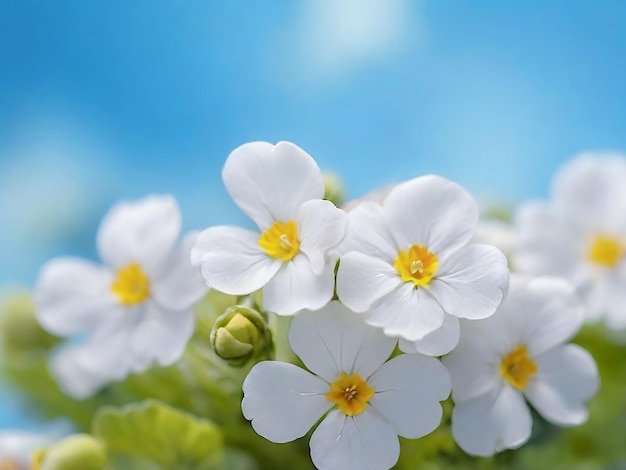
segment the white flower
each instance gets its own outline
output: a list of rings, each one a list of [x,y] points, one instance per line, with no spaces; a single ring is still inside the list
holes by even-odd
[[[322,307],[332,298],[334,287],[334,271],[336,256],[331,256],[330,250],[344,237],[346,221],[345,213],[328,201],[323,201],[324,185],[320,170],[314,160],[303,150],[288,141],[274,145],[264,142],[254,142],[240,146],[230,154],[223,169],[222,177],[227,190],[235,202],[258,226],[260,233],[229,226],[211,227],[201,233],[192,252],[192,263],[199,268],[208,285],[217,290],[234,295],[248,294],[263,288],[263,304],[265,309],[283,315],[291,315],[302,309],[316,310]]]
[[[0,431],[0,470],[27,470],[33,468],[38,468],[37,463],[40,456],[40,451],[67,435],[72,431],[72,427],[68,422],[62,421],[56,421],[50,425],[45,425],[46,430],[35,432],[31,432],[12,430],[6,430]]]
[[[603,319],[611,329],[626,329],[626,158],[618,155],[584,154],[566,165],[556,175],[551,188],[551,199],[549,203],[536,202],[523,205],[517,216],[518,240],[515,256],[515,268],[519,271],[537,275],[555,275],[564,277],[574,284],[586,303],[588,320]]]
[[[599,381],[597,368],[591,356],[579,346],[565,343],[579,330],[583,318],[582,307],[570,284],[557,278],[527,278],[513,274],[508,297],[493,316],[483,320],[461,322],[461,339],[456,349],[442,360],[450,373],[452,381],[452,395],[455,405],[452,416],[452,434],[459,446],[468,454],[486,456],[507,449],[515,449],[525,443],[531,435],[532,418],[525,399],[547,420],[560,426],[573,426],[583,423],[589,415],[584,402],[597,392]]]
[[[52,442],[53,438],[49,436],[18,431],[2,431],[0,434],[0,470],[26,470],[31,468],[31,464],[36,458],[36,451],[41,450]]]
[[[243,384],[244,397],[242,405],[244,416],[251,421],[256,432],[270,441],[281,443],[303,437],[321,417],[325,416],[311,437],[310,448],[313,462],[319,469],[387,469],[393,466],[399,457],[398,435],[408,438],[418,438],[431,432],[441,423],[442,411],[439,401],[446,399],[450,390],[449,374],[438,360],[415,354],[397,356],[386,363],[397,341],[383,335],[381,331],[368,326],[338,302],[334,301],[320,311],[303,313],[294,318],[289,335],[290,345],[312,374],[292,364],[271,361],[261,362],[253,367]]]
[[[154,361],[163,366],[171,364],[181,356],[194,328],[194,317],[191,306],[205,294],[207,289],[189,262],[189,254],[197,234],[191,233],[176,247],[181,228],[180,210],[172,196],[152,196],[133,203],[119,203],[111,209],[102,222],[97,235],[97,247],[104,266],[76,258],[60,258],[50,261],[41,271],[35,293],[37,319],[46,330],[59,336],[88,335],[83,343],[66,345],[52,358],[51,369],[66,392],[77,398],[87,397],[108,382],[125,377],[129,372],[146,370]]]
[[[364,313],[365,321],[371,325],[382,329],[386,335],[401,338],[400,346],[406,351],[443,354],[452,349],[458,340],[458,318],[478,319],[487,317],[493,313],[505,295],[508,283],[508,271],[506,259],[501,251],[489,245],[469,244],[476,229],[479,213],[473,198],[459,185],[438,176],[423,176],[395,186],[381,204],[363,202],[349,212],[349,222],[346,237],[341,246],[342,255],[337,275],[337,293],[341,301],[355,312]],[[422,339],[429,344],[419,344]]]

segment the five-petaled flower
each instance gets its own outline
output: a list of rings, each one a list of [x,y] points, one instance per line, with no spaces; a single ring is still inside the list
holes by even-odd
[[[259,227],[260,233],[236,227],[224,226],[211,227],[201,233],[192,252],[192,263],[199,268],[208,285],[217,290],[234,295],[248,294],[263,288],[263,305],[265,309],[281,315],[292,315],[303,309],[315,310],[324,306],[333,297],[334,283],[334,270],[337,257],[331,249],[345,237],[346,214],[329,201],[323,200],[324,186],[321,171],[313,159],[303,150],[288,141],[274,145],[264,142],[254,142],[240,146],[230,154],[223,169],[222,176],[227,190],[235,202]]]
[[[363,313],[366,323],[382,329],[386,335],[400,338],[402,350],[437,355],[449,352],[458,342],[458,318],[478,319],[487,317],[493,313],[504,297],[508,286],[508,271],[506,259],[500,250],[488,245],[470,244],[478,223],[478,209],[471,195],[457,184],[443,178],[431,175],[417,178],[395,186],[380,205],[374,202],[363,202],[350,211],[347,234],[341,246],[342,255],[337,275],[337,293],[340,300],[353,311]]]
[[[189,255],[197,234],[191,233],[176,247],[181,229],[181,215],[176,201],[170,196],[150,196],[138,202],[116,204],[104,218],[97,233],[97,247],[104,266],[76,258],[60,258],[52,260],[42,268],[36,289],[37,317],[44,328],[59,336],[87,335],[87,339],[78,345],[73,342],[63,348],[52,358],[51,367],[61,386],[69,394],[78,398],[87,397],[108,382],[121,379],[131,372],[144,371],[155,361],[163,366],[170,365],[181,356],[193,331],[195,322],[191,306],[206,293],[207,289],[189,262]]]
[[[584,154],[563,167],[553,179],[551,202],[530,202],[522,206],[516,217],[517,235],[517,244],[514,256],[516,270],[534,275],[551,275],[563,277],[573,283],[586,303],[586,315],[589,320],[603,319],[610,328],[617,330],[626,329],[626,157],[619,155]]]
[[[582,424],[588,417],[585,401],[595,394],[599,385],[598,373],[594,360],[585,350],[574,344],[563,344],[573,337],[579,329],[583,320],[582,306],[571,285],[558,278],[528,278],[513,274],[508,297],[492,317],[476,321],[461,321],[461,336],[459,344],[454,351],[442,359],[450,373],[452,381],[452,395],[455,405],[452,416],[452,435],[462,449],[472,455],[487,456],[506,449],[515,449],[525,443],[531,436],[532,418],[525,397],[546,420],[558,425],[571,426]]]
[[[449,374],[437,359],[415,354],[402,354],[388,361],[397,341],[386,336],[378,329],[372,328],[338,302],[333,301],[320,311],[302,313],[294,318],[289,335],[290,345],[312,374],[292,364],[270,361],[261,362],[253,367],[243,384],[244,398],[242,404],[243,415],[251,421],[256,432],[271,441],[281,443],[302,437],[321,417],[325,416],[311,437],[310,448],[313,462],[319,469],[357,468],[388,469],[394,465],[399,455],[398,435],[408,438],[418,438],[431,432],[439,425],[442,415],[440,402],[448,397],[450,390]]]

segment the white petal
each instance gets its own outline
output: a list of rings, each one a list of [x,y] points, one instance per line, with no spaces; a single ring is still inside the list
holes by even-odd
[[[311,457],[316,467],[321,470],[350,469],[375,469],[386,470],[390,468],[396,463],[399,456],[399,444],[397,436],[393,428],[374,413],[366,411],[354,417],[349,417],[337,410],[333,410],[324,419],[312,435],[310,443]]]
[[[89,370],[81,366],[78,360],[81,353],[76,346],[69,346],[61,349],[50,357],[50,370],[60,388],[64,393],[73,398],[79,400],[85,399],[93,395],[110,381],[110,379],[100,376]]]
[[[582,304],[571,285],[560,278],[542,277],[527,279],[521,279],[517,276],[512,276],[510,296],[506,301],[504,308],[510,316],[516,315],[522,319],[523,325],[514,327],[522,333],[522,342],[526,344],[530,357],[536,357],[548,350],[571,339],[578,331],[582,325],[584,316]]]
[[[132,358],[129,352],[129,340],[130,328],[128,328],[129,320],[122,318],[115,321],[110,321],[102,325],[89,336],[85,342],[77,345],[71,344],[62,346],[52,357],[50,367],[60,386],[69,395],[78,399],[83,399],[89,397],[109,382],[120,380],[130,373],[132,366]]]
[[[370,202],[364,202],[348,212],[348,224],[345,238],[341,244],[339,250],[342,254],[351,251],[357,251],[381,259],[391,265],[398,255],[398,250],[395,246],[395,242],[389,231],[381,204]]]
[[[155,303],[148,303],[145,307],[142,317],[134,326],[129,339],[131,352],[134,362],[134,371],[138,372],[147,369],[155,361],[162,366],[168,366],[180,359],[194,330],[195,322],[195,317],[191,309],[176,312],[164,310]]]
[[[408,438],[418,438],[430,433],[439,426],[442,416],[442,409],[439,402],[449,397],[451,387],[449,374],[441,362],[436,359],[414,354],[403,354],[392,359],[386,363],[368,379],[368,384],[376,390],[375,395],[370,399],[369,404],[394,427],[398,435]]]
[[[411,283],[401,283],[396,289],[385,296],[365,313],[365,321],[371,325],[383,329],[384,333],[389,336],[403,338],[409,341],[415,341],[423,338],[428,334],[438,329],[443,325],[444,313],[440,305],[430,295],[425,289],[417,288]]]
[[[110,287],[114,279],[113,273],[109,270],[84,260],[73,258],[58,258],[47,263],[41,270],[35,291],[36,309],[37,319],[45,329],[56,335],[66,336],[90,329],[111,316],[119,315],[122,310]]]
[[[79,361],[81,366],[99,376],[105,377],[111,380],[119,380],[125,377],[131,369],[133,360],[130,350],[130,337],[136,316],[136,312],[125,312],[126,316],[106,323],[94,330],[84,343],[80,344],[80,354]]]
[[[621,266],[616,267],[615,272],[608,276],[605,282],[606,286],[605,295],[603,299],[594,299],[601,305],[603,312],[606,325],[609,329],[616,330],[626,329],[626,261],[622,261]],[[589,299],[587,304],[591,303],[591,299]]]
[[[452,416],[452,434],[459,447],[469,454],[479,456],[489,456],[506,449],[515,449],[527,442],[531,435],[532,417],[521,393],[509,386],[503,386],[498,389],[494,389],[491,393],[484,394],[472,400],[455,404]]]
[[[200,268],[201,275],[210,287],[222,292],[233,295],[242,295],[251,293],[261,288],[273,277],[283,264],[282,260],[272,258],[266,254],[258,244],[259,234],[238,227],[222,226],[208,228],[199,234],[194,247],[191,252],[191,261],[193,265]]]
[[[399,184],[392,189],[383,204],[391,232],[398,246],[405,250],[415,244],[422,244],[438,256],[443,256],[469,243],[475,232],[478,221],[478,211],[476,203],[470,194],[456,183],[435,175],[427,175]]]
[[[373,257],[363,253],[353,251],[344,254],[341,258],[337,274],[337,294],[342,302],[355,312],[364,312],[372,306],[378,300],[403,284],[397,272],[392,265],[381,259]]]
[[[328,261],[327,251],[339,243],[345,235],[347,220],[345,212],[335,207],[330,201],[320,200],[312,200],[305,203],[299,208],[297,216],[298,236],[300,243],[299,250],[308,257],[314,273],[320,274]]]
[[[607,313],[607,300],[611,291],[611,283],[607,276],[599,276],[598,278],[590,281],[578,287],[577,292],[584,302],[585,306],[584,312],[585,318],[588,322],[596,322],[604,318]]]
[[[170,254],[180,233],[182,220],[179,207],[175,199],[168,195],[154,195],[135,202],[122,202],[115,205],[104,218],[99,228],[97,236],[97,244],[99,255],[104,262],[115,268],[121,268],[131,263],[137,263],[149,274],[156,274],[161,268],[161,264]]]
[[[478,225],[477,230],[473,240],[475,243],[492,245],[498,248],[508,257],[512,257],[514,249],[516,245],[516,238],[517,234],[514,226],[510,223],[495,219],[480,219]]]
[[[450,256],[442,260],[437,272],[427,288],[441,305],[446,313],[462,318],[475,319],[485,318],[493,314],[497,307],[502,301],[508,288],[509,273],[506,258],[500,250],[492,246],[487,245],[471,244],[457,251]]]
[[[334,263],[327,263],[322,271],[318,276],[313,270],[307,257],[302,254],[298,254],[289,262],[284,263],[275,275],[265,286],[263,290],[263,309],[282,315],[292,315],[303,309],[316,310],[321,308],[332,299],[334,288]]]
[[[546,204],[541,202],[531,202],[522,205],[515,215],[515,224],[517,231],[516,243],[514,257],[515,269],[521,272],[538,275],[549,275],[562,276],[571,280],[575,278],[581,262],[582,246],[581,235],[578,229],[565,220]]]
[[[160,276],[151,282],[151,292],[155,300],[167,309],[175,311],[187,309],[207,293],[208,289],[198,272],[191,263],[190,254],[198,236],[198,232],[192,232],[185,237],[177,248],[173,251],[168,259]]]
[[[335,300],[318,312],[302,312],[293,319],[289,335],[289,340],[293,350],[301,359],[308,369],[330,382],[335,381],[340,373],[356,373],[365,379],[375,371],[389,358],[395,347],[396,340],[385,336],[381,331],[364,323],[361,318]]]
[[[626,228],[626,187],[624,183],[626,179],[626,160],[623,155],[607,154],[583,154],[560,169],[554,179],[552,187],[552,196],[557,210],[564,212],[567,216],[576,221],[579,225],[600,233],[618,233]]]
[[[426,335],[421,339],[413,342],[402,339],[400,339],[398,344],[400,349],[406,353],[418,353],[430,356],[441,356],[447,354],[457,346],[460,336],[460,326],[458,318],[451,315],[445,314],[442,326],[438,329]]]
[[[251,142],[236,148],[227,159],[222,172],[222,177],[227,190],[235,202],[259,227],[263,231],[267,229],[276,221],[286,222],[296,218],[299,207],[305,202],[312,199],[323,199],[324,187],[321,171],[311,156],[299,147],[289,142],[280,142],[275,145],[264,142]]]
[[[244,380],[243,387],[244,397],[242,403],[242,410],[245,418],[252,421],[252,426],[259,435],[273,442],[280,443],[288,442],[303,436],[333,404],[324,396],[329,390],[329,385],[315,376],[292,364],[270,361],[264,361],[255,365]]]
[[[588,414],[585,402],[595,394],[599,387],[599,377],[597,367],[593,359],[587,351],[577,345],[569,344],[553,350],[546,353],[536,359],[538,371],[531,379],[525,391],[525,395],[538,412],[546,419],[556,424],[564,426],[571,426],[578,425],[586,421]]]
[[[470,400],[482,395],[499,386],[502,381],[499,372],[499,368],[502,358],[515,345],[515,341],[505,337],[502,331],[500,318],[498,312],[486,320],[460,320],[461,335],[459,343],[453,351],[441,359],[450,373],[452,384],[452,396],[456,403]]]
[[[497,351],[500,358],[506,355],[519,345],[528,343],[530,336],[527,332],[532,331],[529,310],[542,306],[541,302],[533,302],[534,297],[527,298],[528,285],[534,278],[513,273],[510,279],[510,284],[507,296],[494,314],[488,318],[477,321],[462,322],[461,335],[463,342],[463,336],[468,334],[489,339],[483,339],[483,343],[488,343],[493,351]],[[484,346],[475,345],[484,350]]]

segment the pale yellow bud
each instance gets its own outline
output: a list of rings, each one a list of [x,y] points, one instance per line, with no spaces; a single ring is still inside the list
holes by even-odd
[[[107,456],[104,444],[99,440],[87,434],[77,434],[68,437],[47,449],[40,459],[38,470],[103,470],[106,466],[107,460]]]
[[[263,316],[254,310],[241,306],[234,306],[227,309],[216,321],[212,330],[210,340],[213,348],[217,355],[233,366],[242,366],[253,358],[267,357],[271,349],[271,333]]]

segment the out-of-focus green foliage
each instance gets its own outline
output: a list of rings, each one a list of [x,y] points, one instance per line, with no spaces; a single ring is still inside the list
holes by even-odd
[[[175,409],[161,402],[148,400],[140,404],[131,404],[122,408],[104,407],[97,413],[93,423],[93,434],[105,442],[110,455],[132,456],[146,461],[150,461],[164,469],[172,469],[205,470],[221,468],[218,465],[223,457],[224,445],[223,435],[218,426],[209,421]]]
[[[347,190],[345,185],[341,178],[337,174],[331,173],[323,173],[324,189],[324,199],[331,201],[339,208],[347,199]]]
[[[59,339],[45,331],[38,323],[34,313],[35,311],[34,300],[31,294],[26,291],[17,291],[5,299],[0,305],[0,330],[2,337],[2,346],[6,354],[11,352],[22,353],[33,353],[37,351],[42,351],[46,352],[59,342]]]
[[[48,360],[51,353],[60,340],[43,330],[36,320],[34,302],[31,294],[24,291],[18,291],[6,297],[0,306],[0,340],[1,346],[0,363],[3,376],[30,398],[40,412],[51,418],[62,416],[69,417],[81,429],[88,429],[92,416],[101,402],[96,398],[82,401],[76,401],[64,395],[48,371]]]
[[[49,448],[44,455],[41,470],[92,470],[87,467],[58,466],[44,467],[46,460],[62,462],[84,452],[93,452],[94,470],[171,470],[205,469],[210,470],[313,470],[308,451],[308,435],[291,443],[274,444],[257,435],[241,414],[242,383],[248,371],[258,361],[273,354],[277,359],[298,361],[287,341],[289,318],[273,316],[269,326],[274,337],[263,346],[267,348],[244,361],[243,367],[234,367],[216,354],[211,333],[223,327],[239,342],[252,344],[259,341],[259,334],[268,334],[265,313],[259,313],[261,299],[258,294],[245,297],[237,297],[211,292],[195,306],[197,322],[194,334],[182,359],[170,367],[154,367],[143,373],[131,375],[121,382],[111,384],[88,400],[76,401],[64,395],[48,372],[47,361],[60,340],[41,329],[36,320],[31,296],[23,292],[11,297],[0,307],[0,329],[2,374],[19,388],[46,417],[70,417],[80,431],[92,429],[97,442],[105,442],[109,460],[109,467],[100,467],[102,454],[97,445],[90,450],[79,442],[69,439]],[[474,469],[483,470],[571,469],[585,470],[626,468],[626,347],[608,339],[610,335],[601,326],[585,326],[575,341],[588,350],[598,363],[602,383],[599,394],[589,402],[590,417],[587,423],[571,429],[561,429],[546,422],[534,413],[533,435],[529,443],[515,451],[507,451],[490,458],[470,457],[460,450],[453,440],[450,430],[451,400],[444,402],[444,416],[441,426],[429,435],[417,440],[401,439],[401,454],[395,470],[415,470]],[[259,318],[242,315],[250,324],[236,316],[251,309]]]

